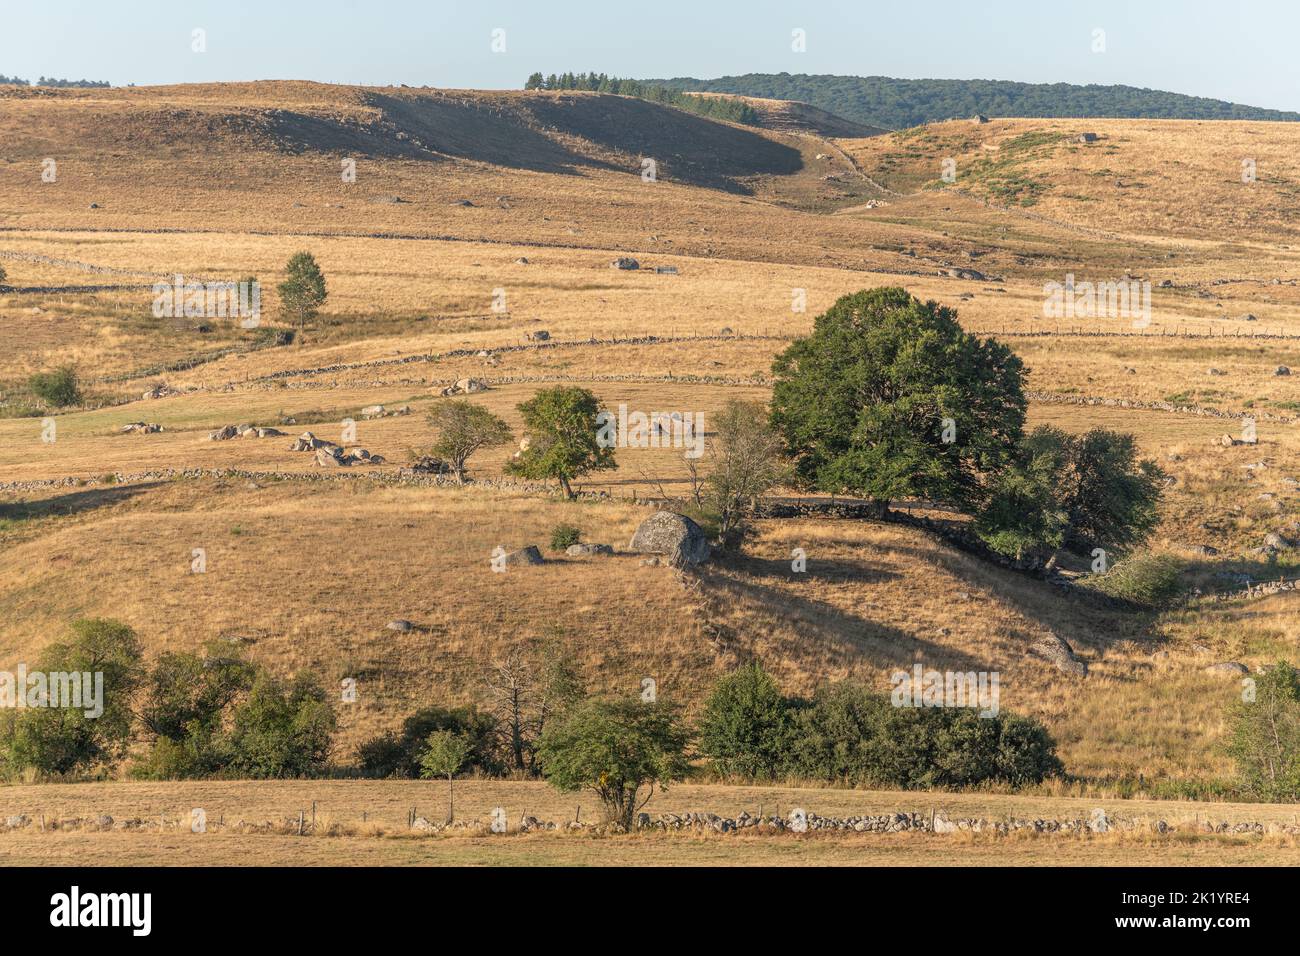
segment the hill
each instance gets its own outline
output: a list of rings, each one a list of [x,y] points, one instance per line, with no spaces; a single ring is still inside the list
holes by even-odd
[[[977,114],[1019,117],[1081,117],[1300,121],[1300,113],[1259,108],[1206,98],[1120,85],[1035,84],[996,80],[904,79],[879,76],[868,77],[779,73],[729,76],[708,80],[686,77],[642,81],[672,89],[802,101],[861,124],[897,129]]]

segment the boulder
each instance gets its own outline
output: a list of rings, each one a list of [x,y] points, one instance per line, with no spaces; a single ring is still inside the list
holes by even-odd
[[[155,433],[163,431],[162,426],[155,423],[137,422],[133,422],[125,425],[121,428],[122,433]]]
[[[545,562],[537,545],[530,545],[523,548],[507,553],[499,559],[505,566],[518,565],[538,565]]]
[[[1107,833],[1111,828],[1111,821],[1103,808],[1096,808],[1091,814],[1087,824],[1088,829],[1092,832],[1097,833]]]
[[[1236,676],[1246,675],[1250,673],[1249,669],[1244,665],[1238,662],[1232,661],[1226,661],[1213,664],[1204,668],[1204,672],[1208,674]]]
[[[568,546],[565,553],[569,556],[578,556],[609,555],[613,554],[613,549],[609,544],[577,543]]]
[[[211,441],[221,441],[233,439],[239,434],[237,425],[228,425],[211,432],[207,438]]]
[[[1276,367],[1275,372],[1274,371],[1275,376],[1287,376],[1291,375],[1291,369],[1285,365],[1280,365]]]
[[[403,619],[396,619],[389,621],[386,625],[386,629],[402,633],[410,632],[413,626],[410,621]]]
[[[360,413],[363,418],[371,418],[382,417],[385,413],[385,406],[381,405],[372,405],[363,408]]]
[[[1276,532],[1269,532],[1264,539],[1263,546],[1266,548],[1272,548],[1279,551],[1284,550],[1289,550],[1294,547],[1294,542],[1284,537]]]
[[[316,465],[328,467],[339,467],[344,465],[344,462],[333,447],[327,446],[323,446],[316,449],[315,456]]]
[[[639,263],[636,259],[629,257],[618,257],[611,263],[611,267],[620,270],[636,270],[640,268]]]
[[[706,561],[711,550],[703,529],[689,517],[668,511],[659,511],[644,520],[636,530],[630,544],[630,549],[636,552],[665,555],[673,566],[693,565]]]
[[[1088,671],[1087,663],[1076,656],[1070,646],[1065,640],[1054,634],[1048,634],[1031,644],[1030,652],[1051,663],[1064,673],[1086,678]]]
[[[527,341],[541,342],[550,340],[550,333],[546,330],[537,330],[524,334]]]

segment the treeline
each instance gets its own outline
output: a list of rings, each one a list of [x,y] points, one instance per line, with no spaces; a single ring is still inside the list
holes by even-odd
[[[41,76],[34,84],[27,80],[15,76],[11,77],[0,74],[0,85],[6,84],[10,85],[64,88],[110,88],[110,83],[106,81],[92,81],[84,79],[76,80],[70,80]]]
[[[670,106],[712,118],[749,125],[758,125],[759,120],[757,112],[745,103],[732,98],[691,96],[661,85],[595,73],[568,73],[543,75],[537,71],[526,80],[526,90],[574,90],[600,92],[635,97]]]
[[[898,129],[977,114],[1010,117],[1064,117],[1267,120],[1300,121],[1299,113],[1251,107],[1214,99],[1120,85],[1034,84],[994,80],[901,79],[878,76],[868,77],[779,73],[730,76],[707,80],[685,77],[641,81],[653,87],[802,101],[860,123]]]

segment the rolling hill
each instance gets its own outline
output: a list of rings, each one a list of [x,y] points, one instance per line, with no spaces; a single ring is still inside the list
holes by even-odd
[[[749,74],[708,79],[685,77],[642,81],[676,90],[734,94],[740,96],[802,101],[861,124],[897,129],[977,114],[1006,117],[1212,119],[1300,121],[1300,113],[1259,108],[1206,98],[1120,85],[1034,84],[995,80],[904,79],[879,76],[869,77],[778,73],[774,74]]]

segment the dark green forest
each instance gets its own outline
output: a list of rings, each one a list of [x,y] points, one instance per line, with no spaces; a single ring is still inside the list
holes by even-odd
[[[1300,113],[1251,107],[1212,99],[1119,85],[1033,84],[992,80],[914,80],[875,76],[781,74],[750,74],[706,80],[692,78],[650,79],[640,81],[646,87],[671,91],[689,90],[802,101],[860,123],[898,129],[977,114],[999,117],[1049,117],[1225,119],[1300,121]]]

